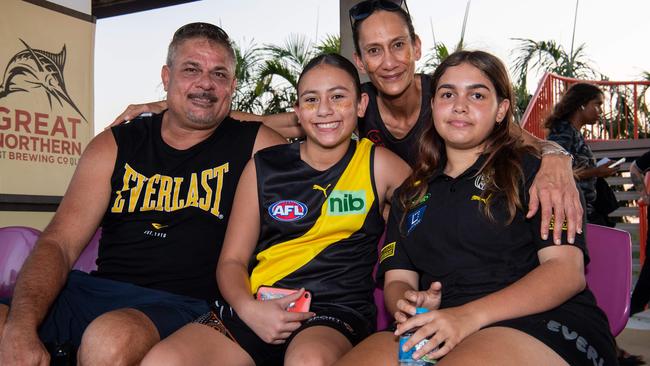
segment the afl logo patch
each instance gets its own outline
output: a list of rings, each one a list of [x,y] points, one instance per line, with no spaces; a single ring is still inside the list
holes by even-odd
[[[268,211],[270,216],[274,219],[278,221],[289,222],[298,220],[302,218],[307,214],[308,210],[307,206],[303,203],[298,201],[292,200],[283,200],[274,203],[269,207]]]

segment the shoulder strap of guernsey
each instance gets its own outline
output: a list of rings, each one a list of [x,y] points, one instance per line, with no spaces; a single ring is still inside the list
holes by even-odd
[[[367,215],[375,200],[372,181],[371,160],[372,143],[365,138],[358,142],[356,150],[351,160],[322,206],[320,216],[309,230],[301,236],[284,242],[278,243],[259,253],[256,258],[258,262],[250,276],[251,292],[256,293],[258,288],[263,285],[270,286],[305,265],[325,249],[349,237],[362,228]]]

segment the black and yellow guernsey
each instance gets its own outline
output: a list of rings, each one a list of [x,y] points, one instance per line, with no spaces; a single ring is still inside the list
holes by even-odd
[[[331,168],[324,171],[315,170],[300,159],[300,143],[268,148],[257,153],[255,159],[258,181],[258,191],[261,227],[260,236],[251,267],[251,291],[255,294],[260,286],[271,286],[297,289],[303,287],[312,293],[312,310],[344,306],[360,312],[369,322],[374,323],[375,311],[372,293],[374,286],[372,271],[377,258],[377,243],[385,225],[379,210],[373,172],[374,146],[369,140],[364,139],[358,142],[353,141],[343,158]]]

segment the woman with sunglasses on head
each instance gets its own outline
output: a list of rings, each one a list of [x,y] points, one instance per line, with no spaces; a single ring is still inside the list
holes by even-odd
[[[381,332],[370,337],[346,355],[338,364],[345,365],[393,365],[397,364],[398,344],[396,337],[413,332],[402,347],[403,352],[417,345],[412,360],[426,356],[441,365],[617,365],[614,346],[605,314],[597,307],[593,295],[585,288],[584,265],[588,260],[584,235],[579,235],[574,244],[568,243],[565,227],[554,231],[562,233],[562,246],[540,238],[536,233],[541,218],[539,213],[526,220],[524,207],[529,199],[527,191],[541,163],[533,149],[522,144],[518,133],[508,126],[513,123],[513,93],[506,69],[499,59],[482,51],[459,51],[445,59],[432,76],[433,98],[431,102],[434,125],[424,131],[419,144],[419,155],[412,174],[396,192],[388,224],[386,243],[382,251],[379,275],[384,278],[384,291],[387,308],[394,313],[397,324],[395,333]],[[428,312],[416,314],[416,307],[428,308]]]
[[[349,12],[356,52],[354,57],[358,68],[369,77],[370,82],[362,84],[362,90],[369,95],[369,104],[365,116],[358,121],[358,137],[365,137],[379,145],[387,147],[411,165],[416,161],[414,148],[420,135],[431,122],[429,76],[415,73],[415,64],[422,54],[420,40],[415,33],[405,0],[365,0],[354,5]],[[532,187],[529,215],[535,214],[541,202],[542,221],[540,229],[542,237],[547,236],[553,213],[556,224],[561,225],[566,217],[570,242],[574,238],[576,229],[581,229],[582,211],[577,190],[573,185],[573,176],[570,159],[560,147],[547,142],[543,143],[525,132],[523,139],[543,150],[542,167]],[[232,116],[237,119],[261,121],[287,138],[303,136],[304,132],[291,113],[262,116],[233,111]],[[115,120],[114,124],[128,120],[143,112],[159,112],[166,107],[163,101],[146,104],[131,105]],[[555,240],[559,242],[560,237],[556,235]]]
[[[430,101],[432,96],[430,75],[415,74],[415,63],[421,56],[421,46],[420,39],[415,33],[411,18],[405,1],[370,0],[357,3],[349,12],[355,48],[355,62],[361,72],[367,74],[371,82],[364,84],[364,90],[369,96],[369,104],[364,118],[358,125],[360,136],[366,136],[377,144],[386,146],[412,165],[415,161],[417,142],[422,133],[431,123],[431,114]],[[573,241],[575,230],[580,230],[582,209],[579,200],[577,191],[573,186],[573,179],[569,157],[555,154],[547,155],[543,153],[549,164],[545,165],[546,171],[539,175],[543,180],[552,177],[556,184],[562,181],[562,186],[551,192],[554,197],[552,205],[556,213],[555,224],[562,224],[566,211],[569,231],[569,240]],[[523,137],[526,143],[535,145],[547,152],[564,152],[559,146],[545,143],[524,132]],[[540,199],[548,198],[549,191],[541,192],[548,182],[542,182],[531,192],[533,196],[528,214],[532,216],[536,211],[538,195]],[[550,211],[551,202],[541,202],[548,205],[543,205],[541,229],[543,238],[546,236],[551,218]],[[557,234],[554,239],[559,243],[560,238]]]
[[[367,106],[367,95],[362,94],[358,74],[353,64],[340,55],[330,54],[316,57],[307,64],[298,81],[298,100],[294,108],[306,135],[305,141],[266,149],[258,152],[245,168],[239,181],[217,270],[218,285],[227,305],[219,301],[210,313],[175,333],[155,347],[144,359],[143,365],[279,365],[330,365],[374,330],[376,312],[373,298],[374,282],[372,274],[377,259],[377,243],[385,227],[382,215],[386,202],[390,202],[393,192],[410,172],[409,166],[389,150],[376,146],[366,139],[356,141],[351,138],[357,122]],[[300,290],[283,298],[263,301],[257,300],[251,294],[263,292],[262,286]],[[311,303],[309,310],[288,311],[289,307],[305,295],[305,289],[310,291]]]

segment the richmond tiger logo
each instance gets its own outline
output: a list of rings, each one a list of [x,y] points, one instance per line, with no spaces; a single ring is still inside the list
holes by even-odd
[[[63,71],[66,60],[66,47],[64,43],[61,51],[57,54],[46,51],[31,48],[25,41],[19,39],[26,48],[19,52],[11,58],[5,69],[2,81],[0,85],[0,100],[12,93],[19,92],[34,92],[42,89],[46,94],[51,109],[53,100],[57,102],[62,106],[64,102],[74,109],[86,122],[88,122],[67,92],[63,75]]]

